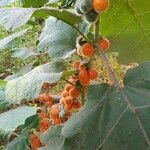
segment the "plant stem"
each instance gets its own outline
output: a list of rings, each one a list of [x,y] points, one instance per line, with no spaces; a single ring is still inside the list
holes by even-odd
[[[99,25],[100,21],[99,18],[95,24],[95,44],[96,48],[98,51],[99,52],[102,63],[106,69],[108,73],[110,79],[112,83],[113,84],[118,88],[120,88],[121,87],[118,80],[117,79],[110,65],[109,59],[107,57],[103,51],[99,46],[99,43],[98,45],[100,35],[99,34]]]

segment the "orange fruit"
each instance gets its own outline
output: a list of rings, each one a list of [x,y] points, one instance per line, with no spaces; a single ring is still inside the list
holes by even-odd
[[[92,0],[93,10],[98,13],[102,12],[107,10],[109,6],[109,0]]]
[[[56,104],[51,107],[50,112],[51,116],[56,117],[60,116],[59,115],[60,109],[58,105]]]
[[[91,57],[93,55],[94,51],[94,46],[92,44],[88,43],[84,43],[80,48],[80,50],[79,50],[82,56],[87,57]]]
[[[108,48],[109,50],[110,43],[108,39],[104,38],[103,38],[99,40],[99,47],[105,52],[107,52]]]
[[[68,93],[69,91],[73,86],[71,84],[67,84],[65,87],[65,89]]]
[[[71,96],[67,96],[64,100],[64,104],[67,105],[72,105],[73,101],[72,102],[72,97]]]
[[[81,70],[79,73],[79,78],[80,84],[84,86],[88,86],[90,82],[90,80],[87,70]]]
[[[78,69],[80,65],[80,61],[75,61],[73,64],[73,68],[76,69]]]
[[[80,90],[77,88],[71,88],[69,91],[69,95],[74,98],[78,97],[80,93]]]
[[[91,80],[95,80],[96,79],[98,75],[96,70],[94,69],[89,69],[88,71],[89,77]]]

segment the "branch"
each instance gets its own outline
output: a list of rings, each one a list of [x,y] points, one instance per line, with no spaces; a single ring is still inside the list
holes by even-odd
[[[110,63],[108,59],[102,49],[100,48],[98,42],[99,44],[99,36],[100,38],[99,31],[99,22],[100,24],[99,18],[95,24],[95,44],[96,48],[98,51],[100,55],[100,57],[102,61],[102,63],[106,69],[108,73],[110,79],[113,84],[118,88],[122,87],[121,86],[119,83],[119,82],[116,77],[110,65]]]

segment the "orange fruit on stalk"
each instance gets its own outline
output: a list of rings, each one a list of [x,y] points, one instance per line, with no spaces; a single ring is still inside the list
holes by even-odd
[[[80,109],[81,105],[82,104],[78,101],[74,101],[73,104],[73,108],[77,110]]]
[[[109,6],[109,0],[92,0],[93,10],[98,13],[102,12],[107,10]]]
[[[44,94],[42,94],[38,96],[39,101],[42,103],[46,102],[45,101],[45,97]]]
[[[40,140],[36,134],[32,133],[32,135],[31,133],[29,138],[31,143],[32,150],[38,150],[38,149],[41,145],[41,144]]]
[[[49,89],[51,85],[48,83],[43,83],[42,88],[45,89]]]
[[[77,88],[71,88],[69,91],[69,95],[74,98],[78,97],[80,93],[80,90]]]
[[[94,51],[94,46],[92,44],[88,43],[84,43],[80,48],[79,50],[82,56],[87,57],[91,57],[93,55]]]
[[[64,106],[64,98],[63,96],[60,100],[60,104],[63,104]]]
[[[80,65],[80,61],[75,61],[73,64],[73,68],[76,69],[78,69]]]
[[[87,70],[81,69],[83,70],[80,70],[79,74],[79,78],[80,84],[84,86],[88,86],[90,82],[90,80]]]
[[[69,91],[73,86],[71,84],[67,84],[65,87],[65,89],[68,93]]]
[[[56,104],[55,104],[51,107],[50,112],[51,116],[54,117],[58,117],[59,115],[60,109],[58,105]]]
[[[96,79],[98,75],[96,70],[94,69],[89,69],[88,71],[89,77],[91,80],[95,80]]]
[[[55,125],[58,125],[62,123],[62,119],[58,117],[54,118],[53,117],[53,121]]]
[[[48,119],[45,119],[41,121],[40,120],[39,127],[40,132],[42,132],[42,133],[46,131],[50,126],[50,123]]]
[[[67,96],[64,100],[64,104],[70,106],[72,105],[73,101],[72,102],[72,97],[71,96]]]
[[[61,94],[62,97],[64,98],[70,95],[68,93],[67,91],[63,91]]]
[[[105,52],[107,52],[108,48],[109,50],[110,43],[108,39],[104,38],[103,38],[99,40],[99,47]]]

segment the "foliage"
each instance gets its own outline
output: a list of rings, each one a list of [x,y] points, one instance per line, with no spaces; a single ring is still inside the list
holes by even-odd
[[[138,150],[150,148],[150,121],[149,117],[150,107],[150,63],[148,61],[150,57],[148,50],[150,45],[149,28],[149,9],[150,3],[143,1],[142,3],[138,0],[129,0],[123,1],[115,0],[109,4],[109,0],[101,0],[100,6],[98,0],[86,1],[62,0],[51,1],[46,0],[42,1],[38,0],[34,1],[30,0],[19,0],[20,5],[13,7],[9,4],[13,1],[5,0],[0,1],[0,23],[7,31],[7,36],[0,40],[0,49],[1,53],[8,53],[13,60],[19,60],[24,63],[21,70],[14,74],[7,76],[4,80],[0,80],[0,129],[7,132],[7,141],[4,146],[9,150],[23,149],[58,150],[78,150],[95,149],[110,150],[123,149],[125,150],[134,149]],[[144,62],[136,67],[127,71],[125,75],[121,70],[115,70],[111,63],[112,52],[117,53],[119,63],[124,63],[135,62],[139,63]],[[57,84],[63,88],[58,94],[55,89]],[[72,55],[75,55],[71,63],[67,62]],[[101,80],[107,76],[108,80]],[[28,36],[32,32],[33,37]],[[100,68],[104,70],[101,74]],[[15,44],[16,40],[20,44]],[[118,76],[123,79],[118,80]],[[110,44],[108,39],[104,35],[110,39]]]

